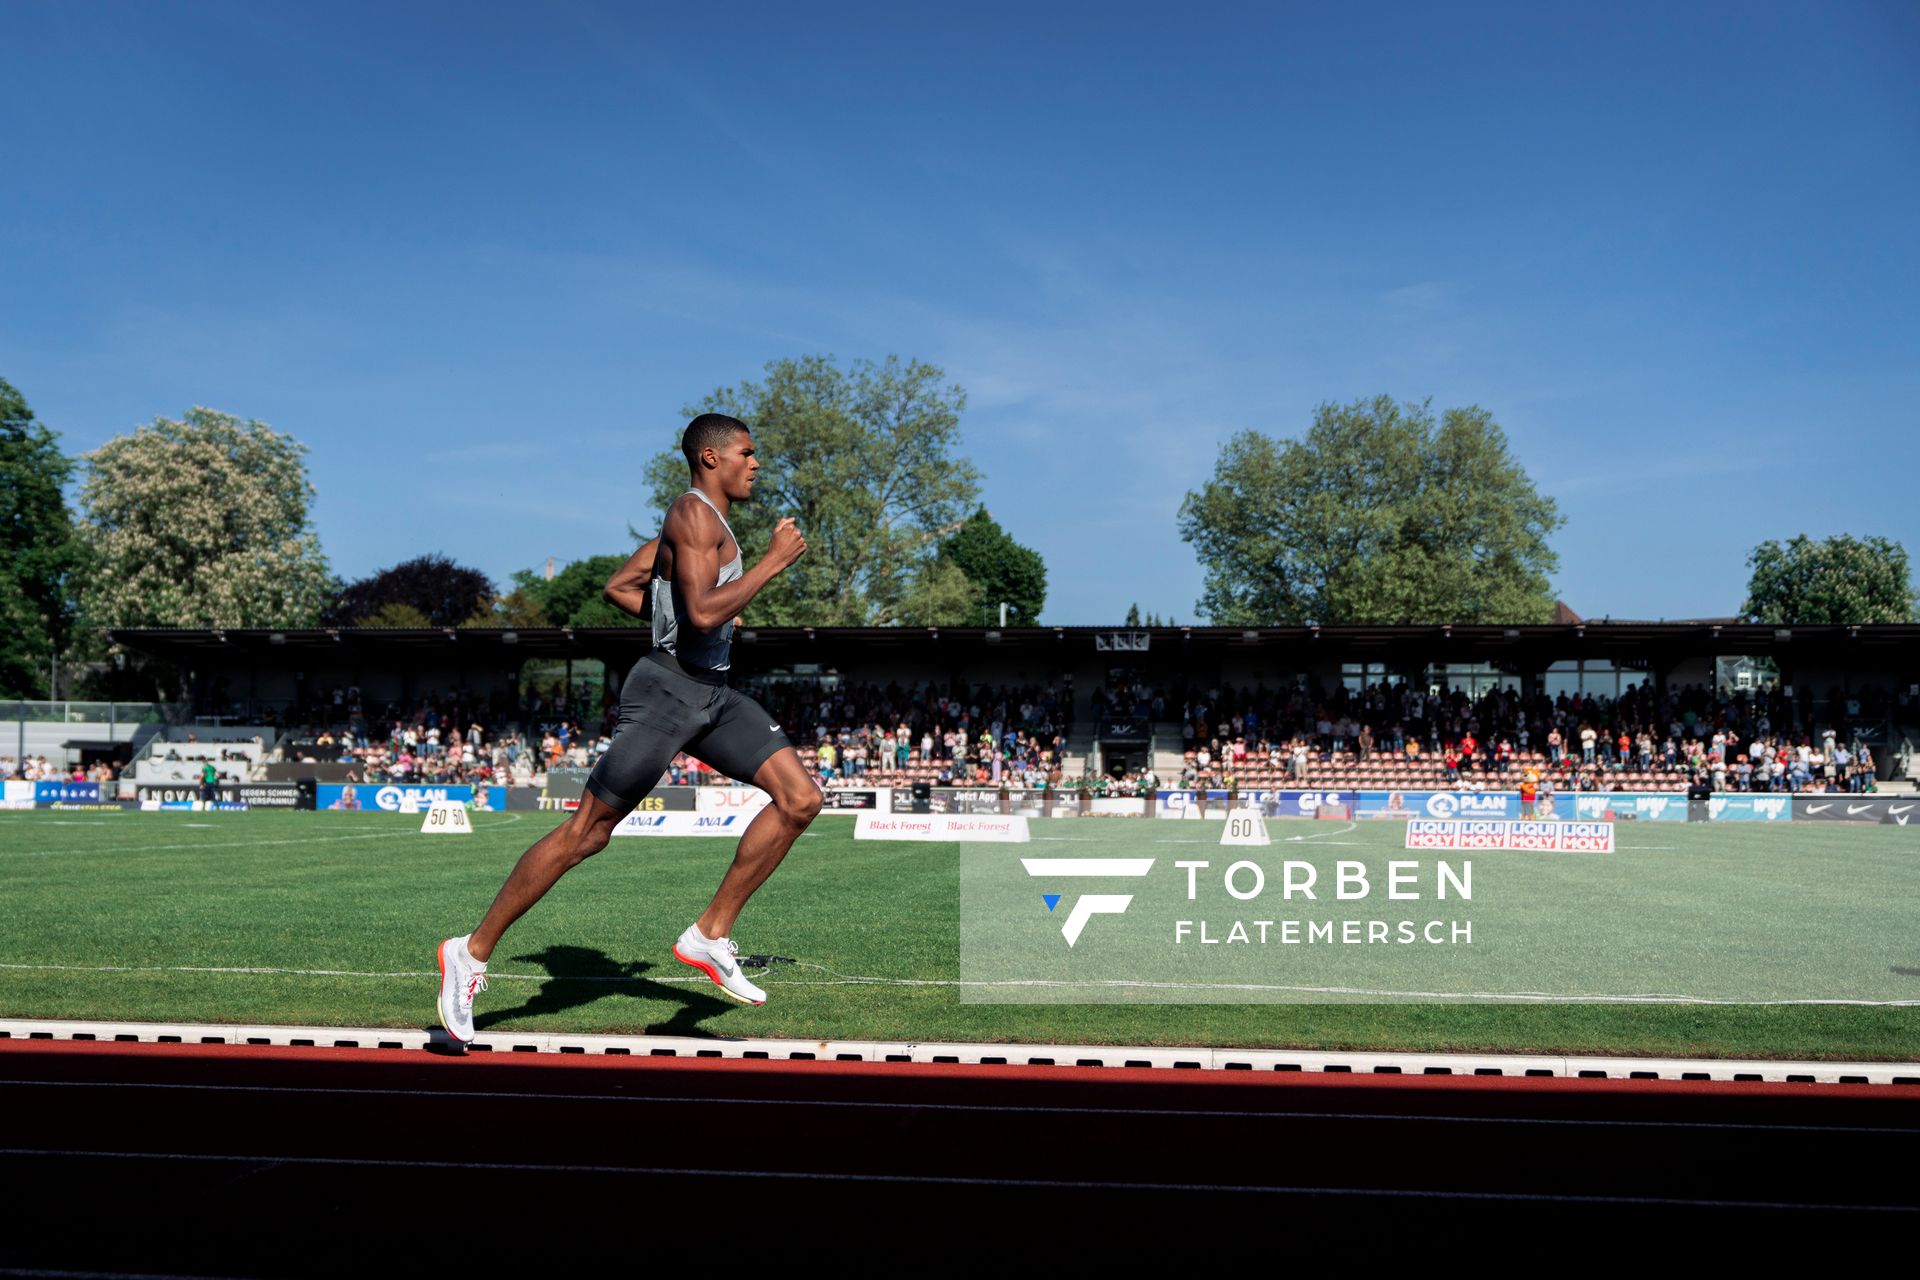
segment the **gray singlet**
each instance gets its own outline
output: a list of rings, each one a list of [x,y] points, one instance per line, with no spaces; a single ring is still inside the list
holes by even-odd
[[[651,583],[651,606],[654,648],[675,657],[684,666],[712,671],[730,670],[730,642],[734,624],[730,618],[713,631],[703,632],[692,626],[681,594],[668,579],[656,576]],[[739,543],[730,526],[711,499],[697,489],[689,489],[691,493],[709,506],[720,519],[735,547],[734,557],[720,567],[716,586],[723,586],[744,576],[743,560]]]

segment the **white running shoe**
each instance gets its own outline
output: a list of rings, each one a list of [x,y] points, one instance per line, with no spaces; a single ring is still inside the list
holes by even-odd
[[[440,1021],[450,1036],[460,1044],[471,1044],[475,1035],[472,1010],[475,995],[487,988],[485,964],[472,959],[466,948],[469,935],[443,941],[437,952],[442,978],[438,1001]]]
[[[754,1005],[764,1004],[767,994],[743,975],[737,961],[737,946],[728,938],[709,940],[700,933],[696,924],[688,926],[674,946],[673,953],[680,961],[704,972],[728,995],[740,1001]]]

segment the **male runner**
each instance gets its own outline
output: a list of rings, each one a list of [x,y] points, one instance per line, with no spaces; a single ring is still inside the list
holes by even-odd
[[[721,885],[703,914],[681,934],[673,949],[677,959],[706,973],[728,996],[758,1006],[766,994],[741,974],[730,934],[741,909],[820,810],[822,795],[779,727],[756,702],[726,687],[733,620],[754,596],[806,551],[806,543],[790,518],[778,522],[767,554],[749,571],[725,517],[734,502],[748,500],[760,465],[746,425],[722,414],[704,414],[691,421],[681,440],[694,486],[671,505],[650,564],[644,547],[608,582],[608,599],[632,610],[637,579],[650,587],[654,648],[628,675],[612,744],[588,778],[578,810],[523,855],[475,931],[440,944],[440,1018],[451,1037],[465,1044],[473,1039],[472,1003],[485,984],[486,965],[502,934],[568,870],[605,847],[615,826],[652,790],[676,753],[685,749],[731,778],[750,780],[772,800],[747,828]]]

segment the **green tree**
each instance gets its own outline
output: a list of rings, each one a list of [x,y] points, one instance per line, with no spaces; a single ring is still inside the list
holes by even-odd
[[[684,413],[722,412],[742,419],[753,432],[762,463],[753,501],[736,507],[730,520],[750,560],[764,548],[778,519],[792,515],[810,544],[806,556],[756,597],[748,610],[751,620],[770,625],[956,625],[973,615],[978,601],[955,566],[936,555],[941,539],[956,530],[978,497],[979,471],[956,453],[965,394],[932,365],[891,356],[880,364],[861,360],[843,369],[830,358],[814,356],[770,362],[763,381],[717,390]],[[676,447],[655,457],[647,473],[660,512],[687,488],[689,472]]]
[[[72,639],[75,617],[73,593],[83,555],[63,493],[73,465],[58,449],[53,433],[36,419],[24,397],[6,380],[0,378],[0,543],[7,551],[0,559],[0,697],[33,697],[46,693],[50,656],[66,651]]]
[[[647,624],[607,602],[603,595],[606,583],[628,558],[622,555],[601,555],[570,562],[548,581],[526,569],[513,575],[517,593],[522,593],[548,621],[547,625],[585,627],[641,626]]]
[[[1771,540],[1756,546],[1746,560],[1752,571],[1742,614],[1758,622],[1780,625],[1834,623],[1845,624],[1904,623],[1915,619],[1915,594],[1907,550],[1899,542],[1876,536],[1860,538],[1842,534],[1817,542],[1804,535],[1795,536],[1785,547]]]
[[[494,597],[461,624],[466,627],[519,628],[542,627],[551,625],[547,615],[535,598],[522,587],[517,586],[506,594]]]
[[[373,612],[354,619],[350,625],[374,628],[426,628],[434,625],[430,616],[414,605],[403,601],[391,600],[377,607]]]
[[[91,626],[267,627],[312,625],[333,594],[334,585],[308,517],[314,492],[305,470],[303,444],[256,422],[196,406],[180,422],[161,418],[84,456],[88,467],[80,498],[84,519],[79,528],[92,560],[81,599],[84,615]]]
[[[1447,410],[1436,419],[1430,408],[1380,397],[1347,405],[1322,404],[1304,438],[1284,441],[1246,430],[1223,446],[1213,479],[1185,497],[1178,516],[1181,536],[1195,547],[1205,572],[1205,592],[1196,608],[1220,625],[1295,624],[1532,623],[1550,620],[1554,602],[1548,577],[1558,565],[1547,539],[1564,522],[1551,499],[1538,493],[1490,414],[1476,407]]]
[[[989,627],[999,623],[999,603],[1007,602],[1009,625],[1036,626],[1046,596],[1046,570],[1040,555],[1011,538],[982,506],[958,530],[940,545],[939,558],[959,568],[979,590],[979,603],[968,623]]]

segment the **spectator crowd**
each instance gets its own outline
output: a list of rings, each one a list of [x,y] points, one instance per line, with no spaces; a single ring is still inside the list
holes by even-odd
[[[1138,699],[1156,718],[1172,706],[1180,717],[1188,785],[1220,786],[1232,782],[1306,786],[1347,785],[1391,760],[1417,766],[1412,782],[1463,788],[1516,785],[1519,770],[1548,774],[1565,790],[1676,789],[1703,777],[1718,791],[1863,791],[1873,789],[1875,763],[1871,751],[1848,727],[1847,710],[1861,717],[1862,700],[1835,695],[1833,705],[1843,708],[1842,722],[1813,733],[1792,701],[1776,691],[1727,694],[1690,685],[1658,697],[1649,684],[1631,687],[1617,699],[1578,694],[1524,698],[1511,686],[1470,698],[1464,691],[1431,691],[1401,683],[1328,691],[1312,681],[1289,689],[1178,689],[1170,698],[1157,690]]]

